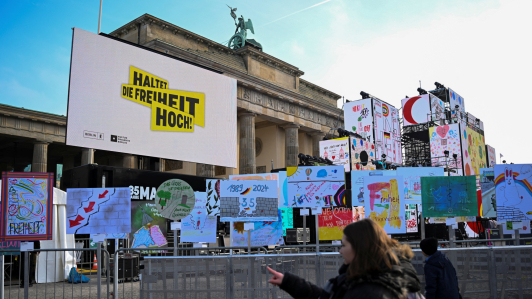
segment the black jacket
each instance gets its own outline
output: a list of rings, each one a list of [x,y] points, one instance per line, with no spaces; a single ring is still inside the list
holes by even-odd
[[[403,272],[399,266],[393,266],[393,269],[377,275],[371,275],[352,281],[347,281],[346,272],[349,265],[343,265],[340,269],[337,277],[331,279],[323,289],[291,273],[285,273],[280,288],[287,292],[295,299],[331,299],[364,298],[371,299],[375,298],[380,299],[399,299],[406,298],[406,282],[403,276]]]
[[[417,273],[410,260],[403,257],[399,257],[400,264],[403,271],[403,276],[406,282],[407,289],[409,293],[415,293],[420,291],[421,289],[421,283],[418,277]]]
[[[424,268],[426,284],[425,291],[426,299],[438,299],[442,298],[451,299],[459,299],[459,294],[457,274],[453,265],[445,255],[439,251],[436,251],[425,263]]]

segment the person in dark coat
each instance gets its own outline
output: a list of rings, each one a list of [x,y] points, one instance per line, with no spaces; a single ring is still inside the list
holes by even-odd
[[[273,285],[278,286],[296,299],[326,299],[362,298],[373,299],[406,299],[407,290],[406,281],[399,260],[393,251],[386,232],[375,222],[370,219],[364,219],[345,226],[340,253],[345,261],[339,270],[339,275],[329,281],[323,289],[289,272],[283,274],[272,269],[267,268],[273,276],[269,281]]]
[[[418,277],[417,272],[411,262],[411,261],[414,256],[414,254],[409,246],[405,244],[400,244],[397,240],[389,239],[396,255],[398,257],[405,279],[409,297],[407,298],[417,298],[423,296],[416,296],[417,294],[422,295],[420,292],[421,290],[421,283]]]
[[[423,253],[427,258],[425,262],[424,268],[426,284],[425,291],[425,297],[428,299],[438,299],[442,298],[451,299],[460,299],[458,281],[456,271],[450,260],[441,252],[437,250],[438,246],[438,240],[434,238],[429,238],[421,241],[420,243],[420,247]]]

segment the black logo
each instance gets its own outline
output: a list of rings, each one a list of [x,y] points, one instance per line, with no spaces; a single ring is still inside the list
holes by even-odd
[[[117,135],[111,135],[111,142],[117,142]]]

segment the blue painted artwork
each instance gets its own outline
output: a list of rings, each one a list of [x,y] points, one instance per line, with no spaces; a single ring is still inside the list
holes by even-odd
[[[422,205],[423,217],[446,217],[469,216],[477,216],[478,212],[477,205],[476,176],[436,176],[434,177],[421,177],[422,199]]]

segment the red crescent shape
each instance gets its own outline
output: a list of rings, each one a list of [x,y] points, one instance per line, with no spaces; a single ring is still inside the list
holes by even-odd
[[[410,123],[411,124],[417,124],[417,123],[413,118],[411,112],[413,106],[417,100],[421,98],[421,96],[416,96],[418,97],[414,97],[407,100],[403,109],[403,114],[404,120]]]

